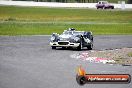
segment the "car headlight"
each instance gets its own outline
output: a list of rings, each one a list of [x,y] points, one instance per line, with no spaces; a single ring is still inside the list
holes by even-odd
[[[51,39],[51,41],[54,41],[55,40],[55,36],[52,36]]]

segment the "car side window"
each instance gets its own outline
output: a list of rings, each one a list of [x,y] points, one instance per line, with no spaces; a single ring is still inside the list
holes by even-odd
[[[101,2],[98,3],[101,4]]]

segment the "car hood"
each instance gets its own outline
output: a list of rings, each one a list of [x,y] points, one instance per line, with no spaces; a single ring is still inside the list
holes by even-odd
[[[63,38],[67,39],[73,36],[74,35],[68,35],[62,34],[64,35],[59,35],[59,38]]]

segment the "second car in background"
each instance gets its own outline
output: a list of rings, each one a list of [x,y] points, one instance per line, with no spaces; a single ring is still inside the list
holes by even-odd
[[[114,9],[114,5],[112,5],[106,1],[100,1],[96,4],[96,8],[99,9],[99,8],[104,9]]]

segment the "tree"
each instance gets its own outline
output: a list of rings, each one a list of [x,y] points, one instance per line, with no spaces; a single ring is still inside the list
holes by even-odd
[[[132,0],[128,0],[128,4],[132,4]]]

